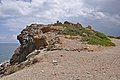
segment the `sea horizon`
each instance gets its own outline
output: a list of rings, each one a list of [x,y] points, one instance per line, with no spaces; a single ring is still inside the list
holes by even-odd
[[[10,60],[10,59],[12,56],[16,48],[18,47],[19,43],[0,43],[0,64],[6,61]]]

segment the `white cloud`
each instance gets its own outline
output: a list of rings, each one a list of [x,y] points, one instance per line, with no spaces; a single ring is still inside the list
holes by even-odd
[[[95,19],[103,19],[105,16],[105,14],[99,11],[98,11],[93,7],[88,7],[84,6],[86,3],[85,4],[83,0],[54,0],[50,1],[46,0],[33,0],[31,3],[22,1],[23,0],[15,1],[17,0],[12,1],[14,0],[3,0],[2,3],[3,3],[0,8],[0,15],[1,13],[0,17],[6,18],[7,17],[14,17],[14,19],[16,19],[16,26],[18,26],[17,24],[20,23],[20,20],[29,20],[24,22],[23,21],[23,25],[25,23],[31,22],[36,19],[36,22],[38,18],[39,18],[43,19],[38,21],[44,22],[44,20],[48,20],[49,19],[54,21],[55,20],[63,18],[74,17],[72,16],[76,17],[80,15],[86,17],[92,18],[92,20],[94,16]],[[31,17],[33,17],[30,19],[34,19],[32,20],[25,19],[30,17]],[[98,2],[104,1],[102,0],[98,0]]]
[[[49,23],[53,22],[57,20],[65,20],[70,18],[71,17],[76,17],[81,18],[81,16],[85,18],[87,18],[93,20],[98,20],[111,22],[116,23],[119,25],[120,25],[120,17],[119,19],[114,16],[115,15],[110,15],[110,14],[105,12],[99,11],[99,9],[98,7],[94,7],[84,2],[86,1],[82,0],[50,0],[52,1],[44,0],[32,0],[32,2],[28,2],[29,0],[26,2],[22,0],[2,0],[2,4],[0,6],[0,20],[3,19],[4,19],[4,25],[8,26],[9,30],[12,31],[13,31],[24,28],[25,26],[31,23]],[[105,0],[93,0],[93,2],[94,2],[102,3],[107,1],[109,0],[103,1]],[[88,5],[90,6],[85,6]]]
[[[17,35],[15,34],[13,34],[11,38],[13,40],[17,40]]]
[[[6,36],[5,36],[1,34],[0,35],[0,40],[2,40],[6,39]]]

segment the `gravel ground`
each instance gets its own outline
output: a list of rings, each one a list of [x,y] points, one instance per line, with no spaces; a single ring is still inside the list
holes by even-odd
[[[70,51],[53,51],[49,52],[43,56],[41,62],[35,64],[31,66],[8,76],[1,78],[0,80],[120,80],[120,40],[112,40],[118,45],[115,47],[111,47],[103,49],[102,51],[94,52],[80,51],[82,52]]]

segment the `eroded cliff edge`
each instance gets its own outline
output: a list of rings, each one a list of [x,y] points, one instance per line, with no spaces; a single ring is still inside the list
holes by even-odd
[[[10,64],[14,65],[15,63],[19,63],[18,64],[26,60],[26,56],[30,53],[36,49],[36,50],[40,50],[45,48],[50,49],[57,48],[61,48],[60,45],[61,44],[60,37],[64,29],[64,27],[63,27],[61,22],[56,22],[58,23],[48,25],[38,24],[32,24],[21,31],[21,34],[17,36],[17,38],[19,41],[21,45],[15,50],[14,54],[10,60]],[[82,25],[80,24],[74,24],[66,21],[65,23],[64,21],[64,24],[71,25],[73,25],[77,27],[82,28]]]
[[[79,51],[77,52],[84,51],[93,51],[98,49],[98,47],[103,46],[114,46],[114,42],[113,44],[108,37],[102,33],[98,32],[93,30],[91,26],[89,26],[85,28],[79,23],[77,23],[77,24],[66,21],[63,23],[57,21],[57,23],[45,25],[41,24],[32,24],[21,31],[21,32],[17,37],[20,43],[20,45],[15,51],[11,59],[10,58],[10,62],[7,62],[1,65],[0,70],[0,74],[1,76],[8,75],[17,71],[25,67],[26,66],[33,64],[38,61],[35,58],[31,60],[28,58],[31,56],[39,54],[42,51],[60,50],[73,51]],[[93,44],[95,45],[90,45],[88,44]],[[98,46],[95,46],[96,45]]]

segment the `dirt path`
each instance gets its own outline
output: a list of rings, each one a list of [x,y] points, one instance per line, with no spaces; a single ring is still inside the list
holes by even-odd
[[[1,79],[0,80],[120,80],[120,40],[113,40],[116,45],[118,46],[114,47],[112,47],[102,50],[104,51],[96,52],[84,52],[66,51],[53,51],[48,54],[44,56],[42,61],[36,64],[15,73],[11,75],[5,77]],[[53,62],[56,62],[54,65]]]

